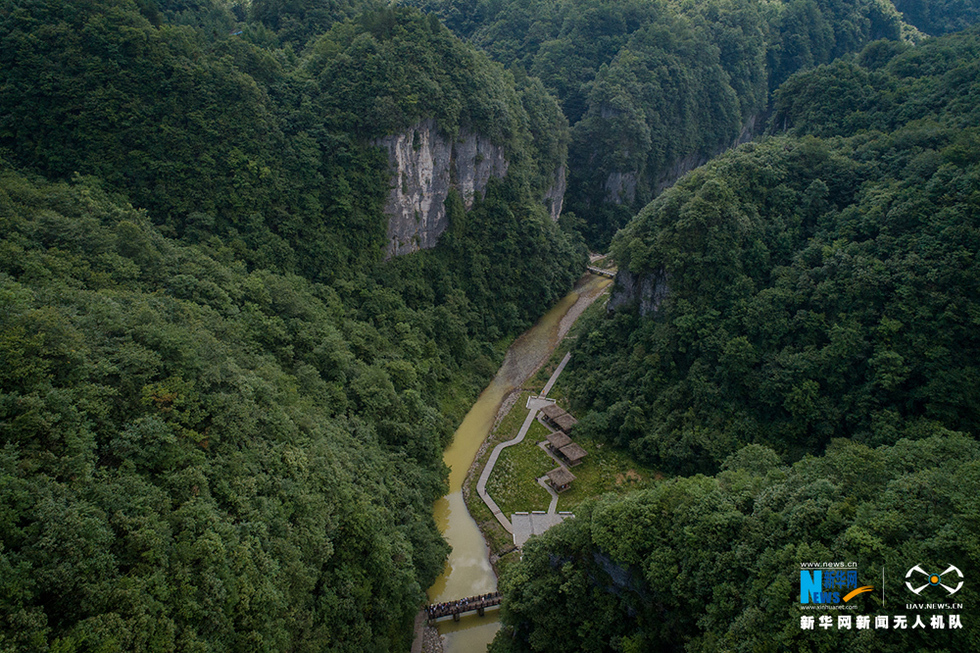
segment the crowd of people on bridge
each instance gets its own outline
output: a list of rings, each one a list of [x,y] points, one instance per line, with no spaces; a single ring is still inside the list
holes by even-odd
[[[499,604],[501,596],[499,592],[494,592],[466,598],[453,601],[444,602],[433,604],[426,606],[426,612],[429,619],[436,619],[440,617],[468,611]]]

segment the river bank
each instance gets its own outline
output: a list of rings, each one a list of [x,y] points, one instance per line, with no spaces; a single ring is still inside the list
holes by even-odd
[[[578,293],[579,297],[560,320],[558,328],[555,346],[549,358],[543,362],[520,381],[519,387],[516,387],[507,394],[497,412],[491,431],[497,428],[501,421],[511,410],[518,400],[524,387],[535,376],[543,371],[546,380],[563,356],[557,354],[565,337],[579,317],[602,295],[606,292],[611,284],[591,274],[586,274],[579,282],[573,291]],[[479,457],[486,452],[489,441],[489,437],[482,445],[467,474],[467,479],[476,471],[477,476],[482,466],[481,464],[477,470]],[[592,286],[586,287],[589,281],[595,282]]]
[[[508,554],[516,551],[511,535],[505,531],[497,521],[484,515],[485,506],[476,491],[476,483],[486,464],[490,453],[497,444],[509,438],[511,429],[500,429],[501,424],[519,402],[524,402],[529,394],[538,394],[570,347],[565,345],[565,338],[579,317],[595,302],[607,292],[611,284],[609,280],[589,274],[584,276],[576,286],[579,297],[559,321],[554,345],[548,357],[524,377],[518,385],[506,395],[498,410],[488,437],[484,440],[467,472],[462,488],[463,497],[469,512],[474,518],[490,552],[489,560],[495,574],[499,577],[501,559]]]
[[[444,454],[444,461],[450,469],[449,494],[435,503],[434,513],[441,532],[453,548],[444,572],[428,591],[429,602],[448,601],[496,590],[496,573],[489,557],[490,550],[484,534],[468,511],[463,493],[465,481],[494,427],[510,409],[524,386],[547,364],[575,321],[602,293],[612,283],[609,279],[586,273],[576,284],[572,291],[557,303],[531,328],[512,343],[497,374],[470,409],[457,430],[452,443]],[[438,641],[447,653],[468,653],[486,648],[498,629],[496,614],[481,618],[467,618],[460,623],[444,622],[433,628],[426,626],[419,639],[426,653],[439,653]],[[437,629],[440,637],[433,637]]]

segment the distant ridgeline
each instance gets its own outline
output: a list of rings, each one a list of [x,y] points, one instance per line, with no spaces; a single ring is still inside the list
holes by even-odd
[[[446,482],[441,455],[455,423],[499,364],[506,337],[520,332],[567,291],[586,263],[584,245],[554,223],[569,132],[555,100],[537,80],[515,77],[415,9],[370,9],[373,3],[215,2],[208,0],[11,0],[0,7],[0,614],[0,651],[383,651],[407,649],[414,615],[448,553],[430,513]],[[420,251],[385,262],[391,220],[385,211],[397,175],[378,140],[414,133],[422,126],[460,151],[478,139],[506,164],[477,184],[451,177],[440,202],[445,220]]]
[[[530,544],[502,581],[504,626],[492,651],[665,650],[831,650],[857,648],[858,632],[804,630],[799,606],[799,562],[861,559],[863,584],[877,585],[882,566],[889,572],[887,609],[870,597],[854,614],[906,614],[896,575],[918,564],[979,570],[977,511],[980,494],[980,260],[980,28],[909,46],[894,42],[873,42],[856,57],[792,76],[776,91],[773,124],[780,134],[743,146],[694,171],[656,199],[615,237],[611,251],[632,282],[613,291],[619,308],[586,324],[568,366],[569,397],[580,412],[579,433],[623,447],[667,475],[685,474],[629,497],[604,499],[576,510],[577,518]],[[980,625],[963,614],[962,629],[875,631],[868,651],[972,651]],[[965,586],[952,603],[972,606],[980,595]]]
[[[662,190],[684,174],[734,144],[764,131],[771,104],[770,92],[794,73],[860,50],[869,42],[882,38],[916,43],[925,34],[939,34],[975,23],[980,16],[980,2],[860,0],[778,0],[770,3],[747,0],[706,0],[695,2],[646,0],[404,0],[439,15],[447,25],[488,52],[496,60],[536,76],[557,95],[572,126],[566,209],[585,222],[580,227],[593,249],[604,249],[617,229]]]

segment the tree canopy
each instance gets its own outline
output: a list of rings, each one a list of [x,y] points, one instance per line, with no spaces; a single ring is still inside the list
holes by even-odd
[[[903,575],[916,564],[943,570],[953,564],[966,576],[978,569],[976,515],[980,363],[980,272],[975,255],[980,248],[980,167],[976,114],[976,51],[980,33],[976,28],[911,47],[885,41],[869,44],[858,57],[795,74],[777,90],[771,137],[739,147],[687,176],[647,206],[612,242],[620,269],[619,308],[586,324],[566,371],[571,401],[581,414],[577,432],[628,450],[669,477],[646,491],[598,499],[526,547],[521,560],[502,578],[504,627],[493,644],[493,651],[756,651],[761,650],[956,651],[973,649],[978,626],[963,619],[955,630],[806,630],[799,597],[801,562],[857,561],[861,584],[875,587],[852,615],[916,617]],[[973,601],[964,584],[953,603]],[[942,624],[956,607],[943,604]]]
[[[978,566],[976,510],[980,468],[977,443],[971,438],[944,433],[931,438],[875,448],[843,440],[835,442],[824,457],[805,459],[787,468],[771,450],[753,444],[735,453],[717,475],[673,479],[623,498],[608,497],[577,508],[575,517],[526,543],[521,562],[509,568],[502,580],[504,625],[490,649],[493,653],[584,651],[747,652],[760,650],[826,652],[842,650],[886,652],[919,651],[933,653],[971,650],[979,634],[965,607],[978,596],[966,583],[956,596],[962,628],[946,629],[948,610],[942,613],[944,629],[912,628],[915,610],[905,610],[904,571],[917,564],[944,570],[952,560],[966,576]],[[851,630],[801,629],[801,619],[818,613],[804,611],[799,602],[800,562],[857,561],[858,584],[873,586],[875,591],[856,597]],[[856,617],[881,615],[906,614],[907,629],[855,630]],[[880,587],[882,567],[886,571],[885,588]]]
[[[3,651],[388,651],[408,648],[413,617],[448,554],[430,511],[446,486],[442,454],[457,421],[500,363],[505,344],[568,290],[585,261],[584,248],[550,220],[541,198],[567,156],[567,121],[538,80],[514,77],[419,11],[362,4],[177,2],[15,0],[0,9],[0,444],[0,645]],[[466,127],[502,146],[510,168],[467,212],[458,193],[446,203],[451,225],[437,248],[385,263],[386,216],[382,212],[392,173],[374,138],[404,130],[432,118],[449,137]]]
[[[573,129],[567,208],[585,221],[584,235],[593,249],[605,249],[614,233],[667,185],[741,139],[763,131],[770,107],[770,93],[796,71],[809,69],[862,49],[868,43],[882,38],[915,43],[935,27],[914,12],[900,13],[891,2],[874,0],[784,0],[764,3],[751,0],[713,0],[706,2],[618,0],[499,1],[417,0],[410,2],[440,17],[447,25],[485,50],[496,60],[539,77],[548,89],[557,95]],[[964,9],[958,24],[967,25],[974,9]]]
[[[980,281],[973,254],[977,246],[977,174],[975,111],[976,76],[958,72],[976,68],[977,31],[931,42],[898,55],[876,73],[851,62],[833,64],[790,79],[777,93],[776,125],[795,125],[790,134],[747,145],[694,172],[649,205],[614,241],[613,252],[622,267],[641,277],[664,279],[669,291],[654,320],[626,311],[594,325],[574,359],[572,399],[592,411],[582,428],[631,449],[646,461],[677,471],[711,471],[733,451],[748,443],[763,443],[792,458],[821,451],[833,437],[853,438],[871,445],[891,444],[913,425],[924,435],[935,426],[977,433],[978,340],[974,320]]]

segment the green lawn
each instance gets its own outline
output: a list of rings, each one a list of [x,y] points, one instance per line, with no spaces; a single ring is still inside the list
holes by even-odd
[[[521,511],[547,510],[551,496],[537,484],[537,479],[556,467],[554,460],[541,450],[537,443],[544,441],[549,430],[536,420],[532,424],[524,441],[503,451],[488,482],[487,490],[506,516]],[[574,511],[574,507],[588,498],[610,492],[625,492],[646,486],[657,477],[654,471],[636,463],[627,453],[588,439],[572,438],[589,453],[584,462],[571,470],[576,477],[570,488],[559,496],[558,509]],[[512,412],[525,417],[528,411],[516,408]]]
[[[596,442],[590,439],[574,437],[573,431],[573,440],[587,451],[588,455],[581,464],[571,469],[576,478],[571,487],[559,496],[558,511],[566,510],[574,512],[574,507],[586,499],[609,492],[623,493],[646,486],[654,482],[658,476],[654,470],[638,464],[624,451],[615,449],[609,445]]]
[[[538,442],[544,439],[549,431],[535,419],[522,443],[503,449],[487,485],[487,491],[508,518],[515,512],[541,510],[547,510],[551,497],[535,480],[556,467],[555,462],[537,446]],[[519,412],[526,417],[527,410],[522,408]]]
[[[488,482],[487,491],[508,518],[515,512],[547,510],[551,497],[535,480],[555,467],[556,463],[536,445],[545,439],[549,430],[536,420],[521,444],[509,447],[502,452]],[[623,493],[654,483],[660,477],[654,470],[637,464],[626,452],[585,438],[576,437],[572,438],[589,453],[584,462],[571,470],[576,477],[570,489],[560,495],[557,510],[574,512],[576,506],[589,498],[610,492]],[[478,459],[477,472],[483,467],[495,445],[515,437],[528,413],[525,407],[529,395],[538,394],[577,336],[577,323],[544,366],[526,383],[513,407],[494,429],[486,448]],[[513,551],[512,538],[499,524],[475,491],[478,472],[467,479],[467,507],[480,526],[494,553],[503,556],[497,561],[498,571],[519,554]],[[568,408],[562,385],[567,373],[562,375],[550,394],[564,408]],[[603,302],[596,302],[587,311],[604,310]]]
[[[487,445],[477,459],[477,463],[465,482],[465,498],[467,507],[471,515],[478,524],[492,551],[498,556],[514,548],[512,537],[499,523],[477,493],[476,486],[480,474],[494,447],[501,442],[514,438],[528,412],[525,407],[528,396],[532,393],[524,391],[520,393],[513,407],[492,432]]]

